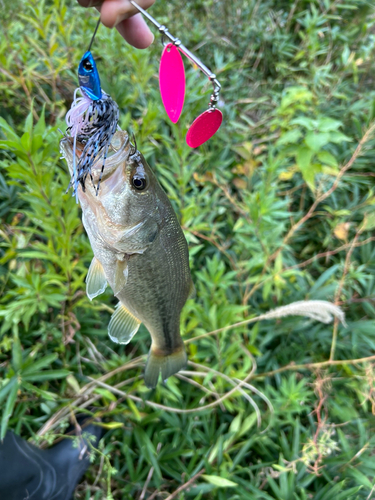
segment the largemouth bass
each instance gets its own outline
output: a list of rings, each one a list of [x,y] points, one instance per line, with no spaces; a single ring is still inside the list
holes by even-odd
[[[152,342],[145,370],[145,384],[151,388],[155,387],[161,374],[163,380],[183,369],[187,362],[186,352],[180,333],[180,311],[194,288],[190,273],[187,243],[171,203],[144,158],[130,142],[126,132],[118,131],[113,137],[111,145],[112,155],[107,158],[99,194],[95,187],[101,172],[100,158],[91,169],[92,181],[86,182],[85,192],[79,187],[77,191],[83,214],[82,219],[94,253],[86,281],[88,298],[92,299],[104,291],[108,282],[119,302],[108,326],[109,336],[114,342],[128,344],[143,322],[151,334]],[[61,152],[67,161],[72,176],[73,172],[73,139],[65,136],[60,143]],[[77,142],[76,149],[78,158],[84,149],[84,144]]]

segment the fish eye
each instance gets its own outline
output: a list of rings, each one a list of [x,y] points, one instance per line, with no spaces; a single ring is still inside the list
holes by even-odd
[[[87,71],[91,71],[93,70],[93,66],[89,59],[85,59],[82,64],[83,64],[83,68]]]
[[[145,177],[139,175],[135,175],[132,180],[132,183],[135,189],[139,191],[140,191],[144,190],[147,186],[147,182]]]

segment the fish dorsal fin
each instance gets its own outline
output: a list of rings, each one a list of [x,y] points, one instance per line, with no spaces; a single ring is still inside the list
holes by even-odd
[[[120,302],[117,307],[110,320],[108,327],[108,334],[112,341],[116,343],[123,344],[128,344],[138,330],[141,323],[133,314],[131,314]]]
[[[128,267],[127,260],[117,260],[116,263],[114,279],[114,286],[113,290],[115,297],[124,288],[127,282],[128,274]]]
[[[90,265],[86,279],[86,292],[89,299],[91,300],[97,296],[104,292],[107,286],[107,280],[104,273],[103,267],[99,261],[95,256]]]
[[[191,282],[189,292],[188,298],[191,299],[195,298],[196,296],[196,289],[194,284],[192,280]]]

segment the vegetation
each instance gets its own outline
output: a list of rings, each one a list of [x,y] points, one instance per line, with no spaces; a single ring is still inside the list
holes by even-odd
[[[371,1],[303,0],[224,0],[156,2],[150,11],[213,69],[222,84],[223,127],[211,141],[197,150],[190,150],[184,140],[189,123],[207,107],[210,86],[202,75],[186,61],[187,95],[182,117],[175,126],[168,121],[160,99],[157,76],[161,47],[157,34],[152,48],[140,52],[128,46],[114,30],[100,29],[93,49],[104,89],[119,103],[122,128],[133,130],[140,148],[171,198],[189,243],[192,273],[198,295],[184,308],[181,326],[190,359],[188,370],[151,392],[143,384],[142,373],[151,338],[143,326],[129,347],[114,345],[107,336],[106,326],[116,301],[109,291],[90,303],[85,294],[85,276],[93,254],[80,220],[80,208],[65,190],[69,181],[65,162],[59,159],[59,129],[65,130],[63,119],[73,97],[78,62],[95,26],[97,12],[81,9],[75,2],[55,0],[12,1],[3,12],[4,27],[0,33],[0,146],[1,150],[0,191],[0,365],[1,437],[8,427],[42,447],[63,432],[72,414],[88,413],[102,418],[105,434],[88,473],[76,492],[76,499],[296,500],[375,499],[375,364],[375,259],[374,126],[375,121],[374,48],[375,12]],[[321,323],[297,315],[263,322],[249,321],[273,308],[304,299],[330,300],[346,311],[346,325]]]

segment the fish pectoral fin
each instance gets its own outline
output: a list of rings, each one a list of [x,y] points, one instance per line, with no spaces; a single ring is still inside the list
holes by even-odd
[[[124,288],[127,282],[128,274],[128,265],[127,260],[117,260],[116,262],[116,266],[114,280],[114,286],[113,290],[115,297]]]
[[[118,303],[117,307],[110,320],[108,327],[108,334],[111,340],[116,343],[123,344],[128,344],[138,330],[141,323],[136,317],[127,310],[127,308],[120,303]]]
[[[95,256],[90,265],[86,279],[86,292],[89,299],[91,300],[97,296],[104,292],[107,286],[107,280],[104,271],[103,267],[99,261]]]

